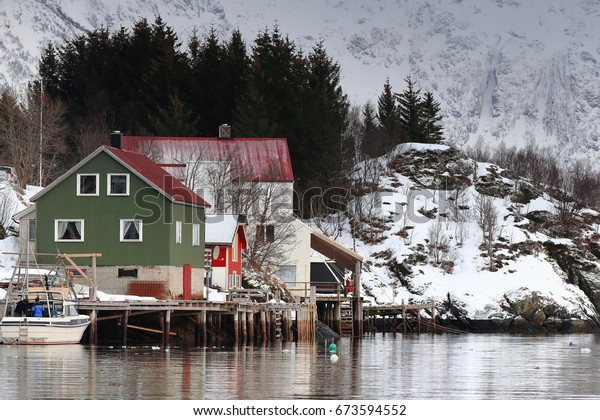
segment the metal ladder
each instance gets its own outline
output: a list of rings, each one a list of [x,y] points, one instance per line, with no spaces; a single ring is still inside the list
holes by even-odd
[[[275,339],[277,340],[281,340],[282,338],[282,312],[281,310],[277,310],[276,312],[275,310]]]

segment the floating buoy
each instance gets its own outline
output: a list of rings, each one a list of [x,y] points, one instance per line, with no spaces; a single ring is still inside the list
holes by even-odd
[[[590,353],[591,351],[591,349],[587,348],[581,348],[581,353]]]
[[[333,343],[329,345],[329,351],[334,354],[336,353],[337,349],[336,345]]]
[[[336,354],[332,354],[330,358],[331,361],[333,362],[337,362],[339,358],[338,357]]]

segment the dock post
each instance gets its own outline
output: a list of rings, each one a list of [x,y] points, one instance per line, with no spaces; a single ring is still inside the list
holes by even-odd
[[[405,335],[407,331],[406,318],[406,308],[404,302],[404,300],[402,300],[402,310],[403,328],[403,332]]]
[[[125,310],[121,317],[121,326],[122,344],[125,348],[127,346],[127,342],[128,324],[129,310]]]
[[[287,332],[288,340],[289,342],[293,342],[294,340],[292,328],[292,322],[293,324],[291,313],[293,311],[289,310],[288,313]],[[296,314],[296,320],[297,318],[297,312]]]
[[[97,345],[97,310],[95,309],[91,311],[90,315],[90,319],[91,323],[90,324],[89,341],[90,345]]]
[[[207,337],[206,346],[210,347],[215,344],[214,343],[214,337],[215,331],[213,314],[207,312],[206,315]]]
[[[266,308],[262,307],[260,311],[260,321],[261,335],[262,345],[266,344],[267,340],[267,323]]]
[[[248,341],[250,345],[253,345],[255,332],[254,329],[254,322],[255,312],[251,311],[249,315],[248,322],[248,337],[247,341]]]
[[[206,346],[207,344],[207,312],[208,311],[204,310],[199,314],[199,318],[200,324],[199,323],[200,335],[200,345],[202,346]]]
[[[170,344],[170,330],[171,312],[170,310],[166,310],[163,316],[164,318],[163,344],[164,348],[169,348]]]
[[[234,346],[237,346],[239,342],[239,308],[236,308],[234,315],[233,325],[234,329]]]
[[[437,333],[436,332],[436,328],[435,311],[435,304],[436,303],[432,302],[432,314],[433,330],[433,334]]]
[[[240,308],[243,309],[241,313],[241,320],[240,318],[241,324],[241,341],[244,346],[247,342],[247,316],[248,314],[246,308]]]

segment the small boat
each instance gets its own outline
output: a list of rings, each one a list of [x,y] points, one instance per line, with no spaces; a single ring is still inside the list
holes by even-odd
[[[39,278],[33,280],[28,269],[20,268],[14,272],[5,298],[3,311],[0,315],[0,341],[4,344],[75,344],[80,342],[83,335],[90,322],[90,316],[77,313],[77,302],[74,298],[68,278],[59,276],[56,272],[48,272],[44,274],[39,274]]]

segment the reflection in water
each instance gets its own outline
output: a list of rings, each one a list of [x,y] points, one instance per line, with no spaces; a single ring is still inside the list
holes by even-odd
[[[370,335],[361,340],[346,338],[336,341],[339,360],[331,363],[328,342],[313,344],[276,343],[265,347],[171,349],[90,347],[77,345],[61,346],[0,346],[0,394],[2,399],[203,399],[211,400],[320,399],[564,399],[600,397],[600,340],[596,335],[554,335],[548,336],[516,335],[401,335],[393,336]],[[580,348],[591,348],[591,353],[581,353]],[[571,341],[577,344],[572,347],[567,344]]]

